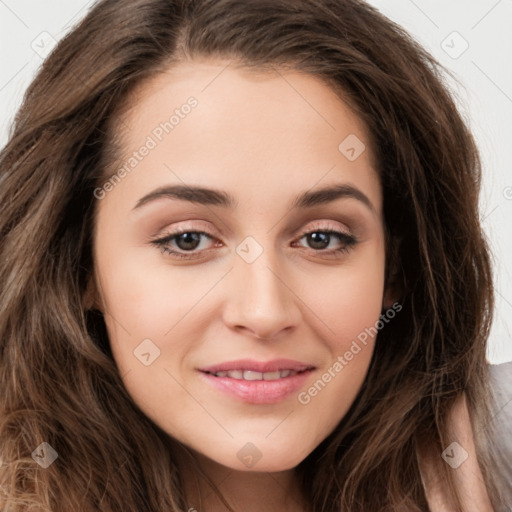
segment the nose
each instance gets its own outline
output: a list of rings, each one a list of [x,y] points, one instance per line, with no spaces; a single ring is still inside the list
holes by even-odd
[[[286,273],[281,266],[277,265],[275,258],[271,258],[268,250],[264,250],[262,254],[252,263],[248,263],[241,258],[237,258],[234,269],[227,277],[228,281],[227,290],[228,295],[224,310],[224,322],[228,327],[241,333],[245,332],[259,339],[275,339],[285,331],[291,331],[298,325],[301,318],[301,313],[299,305],[303,302],[293,289],[298,287],[290,278],[290,273]]]

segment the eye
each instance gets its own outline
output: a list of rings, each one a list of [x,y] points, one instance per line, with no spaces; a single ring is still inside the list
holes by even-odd
[[[210,233],[202,231],[192,230],[187,228],[170,233],[159,239],[150,242],[156,246],[164,253],[178,259],[192,259],[201,257],[202,252],[209,250],[207,247],[201,247],[201,243],[205,238],[207,246],[209,241],[217,241],[217,245],[221,244]],[[298,240],[305,239],[314,253],[318,253],[324,256],[335,256],[342,253],[348,252],[358,241],[354,236],[347,233],[329,228],[317,227],[301,234]],[[333,249],[326,250],[333,241],[338,241],[338,246]]]
[[[197,257],[196,250],[201,244],[201,239],[205,238],[209,240],[213,240],[213,236],[206,232],[200,231],[195,231],[187,229],[171,233],[160,239],[152,241],[152,243],[161,249],[162,252],[172,255],[173,257],[186,259]],[[177,249],[179,250],[173,249],[173,244]],[[202,251],[206,250],[203,246]],[[192,254],[187,254],[192,252]]]
[[[303,233],[299,239],[300,240],[305,239],[307,244],[317,252],[323,255],[333,256],[350,251],[351,249],[358,241],[354,236],[344,232],[332,229],[318,228],[313,229]],[[326,250],[333,240],[338,242],[338,247],[330,250]]]

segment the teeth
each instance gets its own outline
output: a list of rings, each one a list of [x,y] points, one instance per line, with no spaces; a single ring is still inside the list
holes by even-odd
[[[246,380],[262,380],[263,378],[263,373],[254,371],[247,370],[243,372],[243,379]]]
[[[265,372],[265,373],[248,370],[243,371],[241,370],[231,370],[229,371],[220,371],[213,374],[217,377],[227,377],[240,380],[246,380],[250,381],[261,380],[275,380],[295,375],[299,372],[291,370],[285,370],[269,372]]]

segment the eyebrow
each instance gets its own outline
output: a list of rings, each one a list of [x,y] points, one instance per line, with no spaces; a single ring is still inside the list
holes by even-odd
[[[216,206],[228,209],[232,209],[236,208],[238,201],[230,194],[224,191],[197,186],[178,185],[162,186],[139,199],[133,210],[137,209],[153,201],[164,198],[182,200],[203,205],[212,206]],[[329,203],[341,198],[352,198],[361,202],[374,213],[376,213],[374,206],[366,195],[359,189],[349,184],[338,184],[320,189],[307,191],[296,197],[292,204],[292,209],[305,209],[320,205]]]

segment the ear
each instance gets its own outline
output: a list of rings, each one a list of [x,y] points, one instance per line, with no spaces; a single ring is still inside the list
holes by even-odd
[[[104,313],[103,305],[94,274],[91,274],[88,279],[85,293],[83,298],[84,308],[87,310],[95,309],[100,311],[100,312]]]

